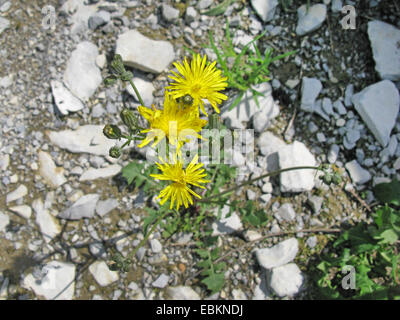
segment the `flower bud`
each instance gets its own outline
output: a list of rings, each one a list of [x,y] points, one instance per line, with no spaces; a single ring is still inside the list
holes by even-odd
[[[110,86],[114,84],[117,80],[115,77],[111,76],[109,77],[108,77],[104,79],[104,83],[106,86]]]
[[[121,119],[124,124],[129,128],[129,130],[134,132],[137,130],[138,120],[134,112],[128,109],[123,109],[120,114]]]
[[[117,54],[116,54],[113,59],[111,63],[111,67],[114,71],[116,74],[121,75],[125,73],[126,72],[121,55]]]
[[[107,138],[112,139],[119,139],[122,137],[122,133],[118,126],[114,125],[111,125],[109,124],[105,126],[103,130],[103,133]]]
[[[120,157],[121,156],[121,152],[120,148],[119,148],[115,146],[113,147],[111,147],[109,151],[109,156],[116,159]]]

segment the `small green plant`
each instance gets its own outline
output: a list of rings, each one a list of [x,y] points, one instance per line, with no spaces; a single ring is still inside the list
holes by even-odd
[[[328,254],[323,256],[321,261],[316,268],[316,282],[323,297],[333,299],[400,299],[400,284],[399,273],[400,255],[399,250],[400,228],[400,211],[388,204],[399,206],[400,198],[400,185],[397,180],[393,182],[377,185],[374,190],[377,198],[385,205],[378,206],[373,216],[373,223],[360,223],[346,230],[334,241],[332,249]],[[355,269],[354,281],[355,287],[344,289],[342,283],[347,274],[341,272],[349,266]]]
[[[226,43],[220,43],[222,50],[221,52],[217,47],[211,32],[209,34],[210,46],[217,56],[217,60],[221,67],[224,75],[228,78],[228,87],[238,90],[239,94],[230,107],[232,109],[238,104],[247,90],[250,89],[258,106],[257,97],[263,95],[251,87],[270,80],[269,65],[274,62],[293,54],[298,51],[293,51],[273,57],[273,48],[268,48],[265,52],[263,57],[255,42],[260,39],[265,35],[266,31],[261,34],[244,46],[240,53],[236,53],[232,40],[228,21],[227,19],[225,34]],[[254,51],[250,49],[252,44]]]

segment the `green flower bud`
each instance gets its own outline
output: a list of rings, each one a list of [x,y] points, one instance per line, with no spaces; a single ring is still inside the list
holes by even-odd
[[[111,67],[114,71],[116,73],[119,75],[121,75],[125,73],[126,72],[121,55],[117,54],[116,54],[113,59],[111,63]]]
[[[121,80],[126,81],[128,81],[132,79],[133,77],[133,73],[129,71],[128,72],[124,71],[126,72],[122,73],[120,77],[121,77]]]
[[[109,77],[108,77],[104,79],[104,83],[106,86],[110,86],[114,84],[115,82],[116,84],[117,78],[113,77],[115,76],[111,76]]]
[[[109,124],[105,126],[103,130],[103,133],[107,138],[112,139],[119,139],[122,137],[122,133],[118,126],[114,125],[111,125]]]
[[[134,112],[128,109],[123,109],[120,114],[121,119],[124,124],[129,128],[129,130],[134,132],[137,131],[138,124],[138,120]]]
[[[120,148],[119,148],[115,146],[113,147],[111,147],[109,151],[109,156],[116,159],[120,157],[121,156],[121,152]]]

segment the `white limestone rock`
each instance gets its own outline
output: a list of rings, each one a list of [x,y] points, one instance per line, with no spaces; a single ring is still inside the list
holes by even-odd
[[[10,221],[10,219],[8,215],[3,213],[3,212],[0,211],[0,232],[4,232],[6,231],[6,227],[7,227]]]
[[[64,83],[74,95],[83,101],[87,101],[94,93],[102,81],[102,78],[100,70],[96,64],[96,59],[99,53],[97,46],[90,42],[85,41],[78,44],[76,48],[72,53],[70,59],[68,60],[66,69],[64,73]]]
[[[285,240],[270,248],[256,249],[255,252],[257,260],[260,265],[261,266],[266,269],[270,269],[278,267],[286,264],[294,260],[298,252],[298,240],[295,238],[292,238]]]
[[[40,199],[35,199],[32,204],[32,207],[35,212],[36,216],[36,223],[39,227],[44,239],[48,243],[61,232],[61,228],[58,222],[52,214],[46,209],[44,207],[43,201]]]
[[[67,150],[74,153],[88,153],[96,155],[109,156],[109,149],[115,145],[115,141],[109,139],[104,136],[103,131],[104,126],[100,125],[84,125],[75,130],[65,130],[57,132],[53,131],[45,131],[52,143],[63,149]]]
[[[170,287],[166,289],[166,294],[167,299],[174,300],[199,300],[201,299],[199,295],[190,287],[186,286],[178,286],[176,287]]]
[[[226,205],[222,208],[221,213],[221,218],[212,224],[213,234],[213,236],[224,234],[230,234],[243,228],[242,222],[236,212],[232,212],[230,216],[228,217],[230,207]],[[219,214],[218,210],[215,210],[214,214],[217,218]]]
[[[17,206],[9,207],[9,210],[26,219],[28,219],[31,217],[32,211],[31,207],[30,207],[27,205],[19,205],[21,206]]]
[[[396,81],[400,81],[400,30],[396,27],[381,21],[376,20],[368,22],[368,34],[372,49],[374,61],[375,61],[375,69],[382,79]]]
[[[61,82],[56,80],[52,80],[51,85],[53,97],[56,104],[57,108],[61,114],[66,115],[70,112],[75,112],[83,109],[84,107],[83,103],[66,88]]]
[[[384,80],[367,87],[352,97],[352,101],[357,111],[369,129],[381,145],[384,147],[389,143],[390,138],[390,134],[395,124],[399,111],[400,99],[399,92],[394,84],[388,80]]]
[[[107,178],[117,175],[120,171],[121,170],[121,166],[117,164],[113,164],[115,165],[111,165],[104,168],[97,169],[91,168],[86,171],[80,176],[79,181],[89,181],[98,179]]]
[[[316,162],[315,158],[303,143],[296,141],[293,144],[285,146],[278,151],[280,169],[299,166],[316,166]],[[313,189],[314,185],[315,170],[309,169],[303,169],[299,170],[296,170],[280,173],[280,188],[282,192],[297,192],[310,191]]]
[[[165,70],[168,65],[174,60],[175,56],[173,45],[166,41],[158,41],[150,39],[144,36],[136,30],[130,30],[118,36],[117,43],[116,54],[120,54],[125,64],[132,67],[146,72],[150,72],[158,74]]]
[[[96,261],[89,266],[89,272],[91,273],[98,284],[103,287],[107,286],[111,284],[119,279],[119,275],[117,271],[110,271],[107,265],[104,261]]]
[[[45,276],[41,279],[34,278],[34,275],[30,274],[23,279],[22,283],[22,287],[33,290],[37,296],[42,296],[48,300],[70,300],[74,298],[75,282],[75,267],[73,264],[56,261],[52,261],[43,266],[41,273]]]
[[[153,86],[152,82],[145,80],[139,77],[134,77],[132,80],[140,94],[145,106],[151,107],[151,103],[152,104],[154,99],[153,92],[155,91],[155,87]],[[129,94],[138,102],[139,102],[139,100],[131,85],[127,85],[126,89]]]
[[[301,271],[295,263],[291,263],[278,267],[274,268],[271,273],[270,278],[269,284],[271,288],[279,297],[292,296],[298,293],[303,282],[303,277]]]
[[[63,184],[67,181],[64,175],[64,168],[60,167],[56,167],[56,166],[50,154],[43,151],[39,151],[38,157],[39,163],[39,171],[40,175],[45,179],[46,184],[52,188],[57,188]]]
[[[19,199],[27,195],[28,191],[27,187],[24,185],[20,185],[18,188],[6,195],[6,203],[8,203]]]

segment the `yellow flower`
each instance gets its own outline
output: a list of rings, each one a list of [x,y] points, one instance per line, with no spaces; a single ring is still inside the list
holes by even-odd
[[[179,75],[173,71],[170,71],[176,76],[169,76],[174,82],[166,88],[171,90],[171,94],[175,99],[189,94],[193,99],[193,106],[199,106],[205,115],[207,115],[204,107],[204,103],[203,99],[207,99],[216,111],[218,114],[220,111],[217,104],[221,104],[222,100],[227,100],[227,96],[219,92],[227,87],[227,77],[221,77],[221,71],[215,68],[216,60],[212,63],[208,62],[206,63],[207,58],[206,54],[202,59],[198,54],[197,58],[194,54],[190,66],[185,56],[185,59],[183,65],[179,62],[173,64],[181,75]]]
[[[203,138],[197,133],[207,124],[207,120],[203,120],[199,118],[198,108],[193,106],[184,108],[182,105],[177,103],[175,99],[171,98],[168,92],[166,92],[163,110],[156,109],[154,105],[152,105],[152,109],[141,106],[137,107],[139,112],[149,123],[150,128],[140,131],[143,133],[148,133],[145,139],[137,146],[141,147],[145,146],[154,140],[153,146],[157,145],[164,137],[168,138],[170,144],[177,145],[178,149],[184,144],[182,143],[189,141],[188,136]]]
[[[182,204],[187,208],[189,203],[193,205],[192,195],[198,198],[202,197],[189,188],[189,184],[198,187],[205,189],[200,185],[211,181],[202,179],[208,174],[204,173],[205,169],[199,169],[204,165],[201,163],[197,163],[198,159],[198,155],[196,155],[189,164],[186,169],[183,169],[183,160],[174,156],[171,164],[165,162],[160,158],[161,163],[156,163],[158,168],[162,171],[162,174],[151,174],[150,176],[160,180],[169,180],[174,182],[163,189],[157,199],[162,198],[160,202],[162,206],[168,199],[171,199],[170,209],[174,208],[173,207],[176,200],[177,211]]]

